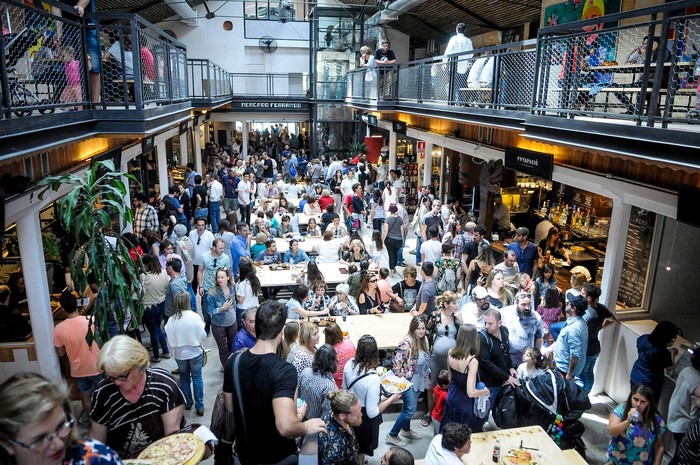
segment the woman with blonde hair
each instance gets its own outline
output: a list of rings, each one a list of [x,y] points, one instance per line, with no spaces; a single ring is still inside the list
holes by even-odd
[[[428,388],[430,383],[429,374],[429,352],[425,321],[414,317],[410,322],[408,332],[404,339],[400,342],[394,357],[394,373],[412,382],[412,386],[404,392],[402,397],[403,403],[401,412],[390,432],[386,436],[386,442],[399,446],[404,446],[408,443],[398,435],[411,439],[420,439],[421,435],[410,428],[410,422],[417,409],[417,403],[419,394]]]
[[[570,298],[576,297],[581,295],[581,291],[584,285],[587,281],[587,276],[583,273],[572,273],[570,281],[571,288],[567,290],[565,295],[567,302]]]
[[[355,239],[350,241],[349,250],[343,255],[343,260],[349,263],[359,262],[365,259],[368,259],[369,257],[361,240]]]
[[[317,325],[308,321],[301,324],[299,336],[299,343],[292,347],[287,358],[287,362],[291,363],[296,369],[299,375],[306,367],[311,367],[313,362],[316,351],[316,346],[319,342],[319,330]]]
[[[492,305],[499,309],[512,304],[513,302],[513,297],[510,291],[506,287],[503,272],[500,270],[492,269],[486,280],[485,286],[488,292],[490,301]]]
[[[454,292],[446,291],[436,299],[439,310],[430,314],[426,321],[427,338],[430,349],[430,360],[431,382],[435,386],[439,372],[448,368],[447,361],[449,352],[455,345],[457,335],[459,328],[462,324],[461,314],[459,310],[459,296]],[[422,426],[428,426],[432,420],[431,414],[434,400],[432,396],[432,391],[428,389],[428,412],[421,420]]]
[[[283,337],[277,352],[278,356],[284,360],[286,360],[292,350],[298,343],[300,328],[300,321],[288,321],[285,325],[283,332]]]
[[[198,417],[204,415],[204,396],[202,374],[204,351],[202,343],[206,336],[204,323],[197,313],[191,311],[190,296],[188,292],[180,292],[174,298],[173,314],[164,327],[168,338],[168,343],[177,363],[180,376],[180,386],[186,401],[185,409],[189,411],[194,403]],[[192,394],[194,390],[194,400]],[[192,382],[190,386],[190,377]]]
[[[15,374],[0,385],[0,463],[8,465],[79,465],[84,464],[117,465],[122,463],[119,457],[111,448],[95,439],[81,439],[77,430],[77,422],[71,408],[70,390],[63,381],[55,383],[36,373]]]
[[[484,395],[490,395],[488,388],[480,389],[476,388],[477,377],[479,366],[478,356],[480,348],[480,342],[476,326],[469,324],[464,324],[459,328],[455,345],[448,353],[448,365],[451,382],[444,408],[441,427],[448,423],[453,422],[468,425],[473,432],[482,432],[485,420],[481,420],[474,415],[473,410],[474,399]]]
[[[216,271],[215,278],[216,284],[209,292],[207,297],[208,301],[208,312],[211,317],[211,331],[217,344],[221,365],[225,366],[226,362],[231,354],[234,340],[237,331],[236,314],[236,293],[233,283],[233,279],[229,269],[221,267]]]
[[[177,383],[166,369],[149,367],[149,353],[137,340],[124,335],[118,335],[108,341],[102,348],[97,360],[97,369],[105,373],[105,378],[98,386],[93,397],[93,409],[91,413],[91,428],[88,436],[105,443],[122,457],[127,457],[146,447],[155,441],[180,429],[183,417],[185,400]]]

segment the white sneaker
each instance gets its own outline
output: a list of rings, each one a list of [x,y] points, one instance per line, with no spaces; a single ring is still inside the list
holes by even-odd
[[[408,444],[407,441],[402,438],[398,436],[394,437],[389,434],[387,434],[385,438],[386,442],[390,444],[402,447],[404,447]]]
[[[412,439],[419,439],[423,436],[421,434],[412,430],[401,430],[399,434],[401,436]]]

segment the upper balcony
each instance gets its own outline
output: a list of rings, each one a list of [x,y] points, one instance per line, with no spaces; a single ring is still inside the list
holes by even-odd
[[[70,19],[75,10],[51,0],[52,12],[36,9],[14,0],[6,0],[2,22],[3,46],[0,50],[1,103],[0,138],[3,142],[0,157],[14,156],[30,151],[100,134],[146,134],[188,118],[191,107],[188,94],[187,67],[187,54],[185,46],[135,14],[86,13],[83,19]]]
[[[552,142],[669,161],[686,166],[700,167],[699,107],[700,73],[697,58],[700,51],[700,2],[692,0],[642,9],[599,18],[540,29],[537,40],[484,48],[461,54],[415,61],[399,65],[357,69],[348,74],[346,102],[353,107],[371,110],[392,110],[523,130],[526,137]]]

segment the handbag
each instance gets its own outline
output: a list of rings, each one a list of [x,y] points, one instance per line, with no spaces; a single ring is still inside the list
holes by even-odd
[[[205,367],[208,361],[208,357],[207,352],[200,343],[199,347],[202,349],[203,352],[202,367]]]

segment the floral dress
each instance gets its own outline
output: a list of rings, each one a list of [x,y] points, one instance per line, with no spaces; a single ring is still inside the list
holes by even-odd
[[[618,465],[653,465],[654,461],[654,443],[657,437],[660,441],[667,428],[665,422],[657,412],[655,415],[655,427],[650,429],[643,423],[636,423],[632,424],[619,436],[611,438],[611,439],[604,462],[608,462]],[[616,416],[622,420],[623,415],[625,408],[625,404],[620,404],[612,411]]]

